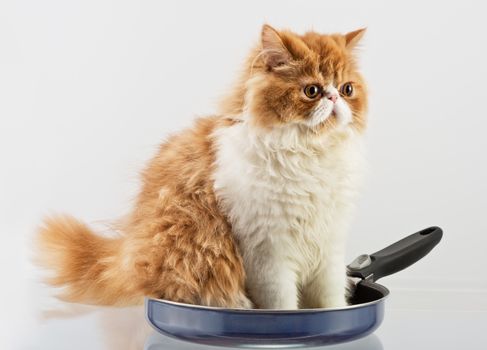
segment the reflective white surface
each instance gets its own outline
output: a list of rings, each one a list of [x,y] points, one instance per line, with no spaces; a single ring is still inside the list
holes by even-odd
[[[184,342],[161,335],[152,330],[145,321],[143,307],[119,309],[76,306],[55,312],[44,313],[44,320],[32,331],[16,339],[13,349],[44,349],[57,350],[65,349],[76,350],[80,349],[101,350],[107,349],[130,350],[142,349],[159,350],[224,349]],[[339,345],[320,347],[322,349],[336,350],[340,349],[347,350],[357,349],[366,350],[391,349],[395,350],[424,349],[481,349],[484,345],[484,338],[487,327],[487,311],[468,311],[442,310],[396,309],[392,304],[386,311],[385,319],[382,325],[374,334],[356,341]]]
[[[209,346],[203,346],[180,341],[157,333],[155,333],[148,337],[144,346],[144,350],[163,350],[172,349],[176,350],[219,349],[230,349],[232,348],[220,347],[217,348]],[[373,334],[361,339],[351,342],[336,345],[317,347],[312,348],[314,349],[343,350],[354,350],[358,349],[365,350],[382,350],[383,347],[379,337]],[[259,349],[274,349],[273,345],[269,345],[264,347],[259,347]]]

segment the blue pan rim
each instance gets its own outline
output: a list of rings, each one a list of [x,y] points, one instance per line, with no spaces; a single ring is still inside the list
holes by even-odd
[[[253,309],[229,308],[206,306],[182,303],[159,298],[145,297],[146,305],[150,302],[158,302],[187,308],[223,312],[249,313],[254,314],[262,314],[266,313],[279,314],[300,314],[322,312],[342,311],[366,307],[380,303],[387,299],[390,293],[390,291],[383,285],[376,283],[369,283],[363,280],[363,283],[372,288],[380,290],[384,295],[380,298],[369,302],[351,305],[343,307],[329,308],[321,308],[299,309],[294,310],[276,309]]]

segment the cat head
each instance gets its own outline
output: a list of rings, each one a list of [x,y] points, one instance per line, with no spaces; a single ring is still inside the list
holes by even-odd
[[[364,129],[367,104],[366,86],[358,70],[354,54],[354,49],[366,30],[361,29],[345,34],[322,35],[314,32],[298,35],[289,31],[278,31],[268,25],[263,25],[260,44],[250,55],[244,75],[233,96],[225,102],[226,112],[245,114],[252,125],[265,129],[278,127],[297,126],[307,133],[312,132],[318,134],[351,128],[360,131]]]

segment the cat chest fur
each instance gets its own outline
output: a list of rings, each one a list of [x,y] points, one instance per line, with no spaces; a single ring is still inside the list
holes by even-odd
[[[246,267],[263,254],[279,263],[287,263],[304,282],[336,256],[343,257],[345,245],[345,235],[349,211],[358,180],[360,160],[358,149],[359,145],[352,137],[337,145],[325,140],[313,140],[300,135],[300,130],[289,127],[260,133],[244,122],[218,130],[214,135],[217,149],[214,172],[214,188],[221,207],[232,225],[232,229],[240,248]]]

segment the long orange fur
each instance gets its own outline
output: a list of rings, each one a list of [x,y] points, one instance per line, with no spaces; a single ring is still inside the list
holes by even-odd
[[[106,238],[98,235],[84,224],[69,216],[61,216],[46,219],[38,234],[41,264],[53,272],[53,277],[48,281],[51,285],[63,288],[61,298],[67,301],[106,305],[129,305],[141,303],[146,295],[187,303],[231,307],[252,307],[245,293],[245,273],[240,255],[227,220],[220,210],[213,190],[212,175],[215,153],[212,133],[218,128],[223,128],[239,121],[232,117],[243,112],[247,81],[253,72],[268,70],[260,46],[251,52],[240,79],[232,93],[225,99],[221,109],[222,115],[199,119],[194,127],[173,136],[163,144],[142,174],[142,187],[132,212],[120,231],[124,233],[114,238]],[[365,85],[356,69],[354,58],[345,47],[363,33],[359,30],[345,35],[322,35],[311,32],[302,36],[286,31],[279,32],[279,36],[290,52],[306,61],[302,74],[312,75],[309,66],[340,72],[340,81],[354,80],[357,96],[349,102],[354,112],[354,127],[362,130],[366,124],[363,117],[366,106]],[[290,117],[283,108],[291,106],[295,109],[311,108],[297,100],[280,101],[276,94],[286,88],[286,83],[293,82],[300,77],[292,74],[275,81],[272,89],[262,88],[252,111],[257,127],[267,128],[273,125],[288,122]]]

